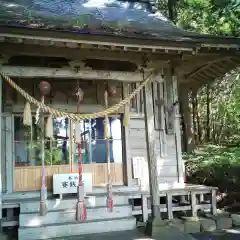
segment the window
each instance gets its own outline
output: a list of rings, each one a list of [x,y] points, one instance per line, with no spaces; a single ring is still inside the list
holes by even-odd
[[[83,154],[83,159],[84,163],[107,163],[107,148],[106,141],[104,138],[104,124],[105,118],[96,118],[98,119],[86,120],[82,122],[81,131]],[[122,118],[119,116],[113,116],[109,117],[110,127],[110,136],[109,145],[110,161],[117,163],[122,163]],[[75,154],[74,161],[76,162],[78,161],[77,148],[76,150],[77,145],[75,143]],[[75,128],[75,125],[72,127]]]
[[[14,140],[15,164],[16,166],[21,165],[39,166],[41,163],[41,129],[39,125],[35,123],[35,118],[33,118],[33,123],[32,128],[23,125],[22,117],[18,116],[14,116]],[[68,141],[67,130],[67,124],[60,121],[55,121],[55,118],[53,122],[54,130],[54,138],[52,139],[44,138],[45,160],[45,165],[52,165],[69,164],[68,150],[67,149],[68,145],[66,142]],[[46,123],[47,118],[45,118]]]
[[[22,117],[18,116],[14,116],[14,139],[15,161],[15,166],[24,165],[37,166],[41,165],[41,135],[40,137],[41,130],[38,124],[34,123],[35,119],[33,119],[33,128],[24,126],[22,121]],[[107,147],[104,137],[104,118],[98,118],[93,120],[88,120],[82,121],[81,128],[83,161],[85,164],[92,163],[106,163],[107,161],[106,147]],[[70,131],[73,131],[74,136],[75,123],[71,127],[68,119],[60,118],[53,118],[53,126],[54,134],[53,139],[44,138],[45,149],[45,165],[54,165],[69,164],[69,159],[70,144],[69,139]],[[122,118],[119,116],[109,116],[110,126],[110,136],[109,149],[111,162],[122,163]],[[77,145],[73,142],[73,162],[78,163]]]

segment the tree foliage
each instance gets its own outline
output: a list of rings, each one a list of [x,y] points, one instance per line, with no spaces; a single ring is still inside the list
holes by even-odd
[[[197,90],[197,92],[191,92],[189,95],[193,135],[195,146],[194,151],[185,155],[188,176],[188,180],[192,183],[203,184],[217,186],[221,192],[234,192],[239,190],[240,186],[240,170],[239,166],[240,162],[240,69],[235,69],[228,73],[222,78],[209,83]],[[157,3],[160,11],[165,11],[170,19],[177,25],[185,30],[214,35],[222,35],[240,37],[240,0],[164,0]],[[188,144],[188,139],[185,139],[186,144]],[[184,134],[183,140],[187,136]],[[230,203],[234,202],[230,199]]]
[[[240,0],[161,0],[155,2],[159,10],[164,12],[176,24],[184,29],[203,33],[207,33],[221,35],[226,35],[239,36],[240,32]]]

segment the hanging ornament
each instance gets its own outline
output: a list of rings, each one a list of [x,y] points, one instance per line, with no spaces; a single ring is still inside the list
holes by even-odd
[[[117,90],[116,85],[110,84],[108,84],[107,89],[108,95],[111,96],[115,96],[117,92]]]
[[[52,115],[50,115],[47,120],[46,127],[46,137],[51,138],[53,138],[53,120]]]
[[[49,94],[51,90],[51,86],[49,82],[45,81],[41,81],[39,85],[41,95],[44,96],[45,96]]]
[[[23,124],[26,126],[32,126],[32,118],[31,107],[29,102],[26,102],[24,109],[23,118]]]
[[[78,86],[76,89],[76,93],[75,94],[77,98],[77,102],[78,104],[82,102],[83,101],[84,93],[82,89]]]

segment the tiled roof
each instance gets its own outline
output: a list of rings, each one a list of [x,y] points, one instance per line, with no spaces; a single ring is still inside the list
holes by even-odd
[[[12,26],[29,28],[54,30],[94,34],[103,34],[145,38],[164,39],[181,39],[197,35],[177,28],[174,24],[161,14],[158,12],[154,14],[151,10],[151,5],[148,1],[130,0],[126,1],[108,0],[0,0],[0,26]]]

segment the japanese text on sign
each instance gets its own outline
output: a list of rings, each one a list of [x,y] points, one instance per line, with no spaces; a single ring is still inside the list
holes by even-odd
[[[53,194],[64,194],[77,193],[78,179],[78,174],[76,173],[70,173],[68,174],[55,174],[53,177]],[[83,173],[82,178],[83,176],[84,189],[85,193],[90,192],[92,192],[92,174],[90,173]]]

